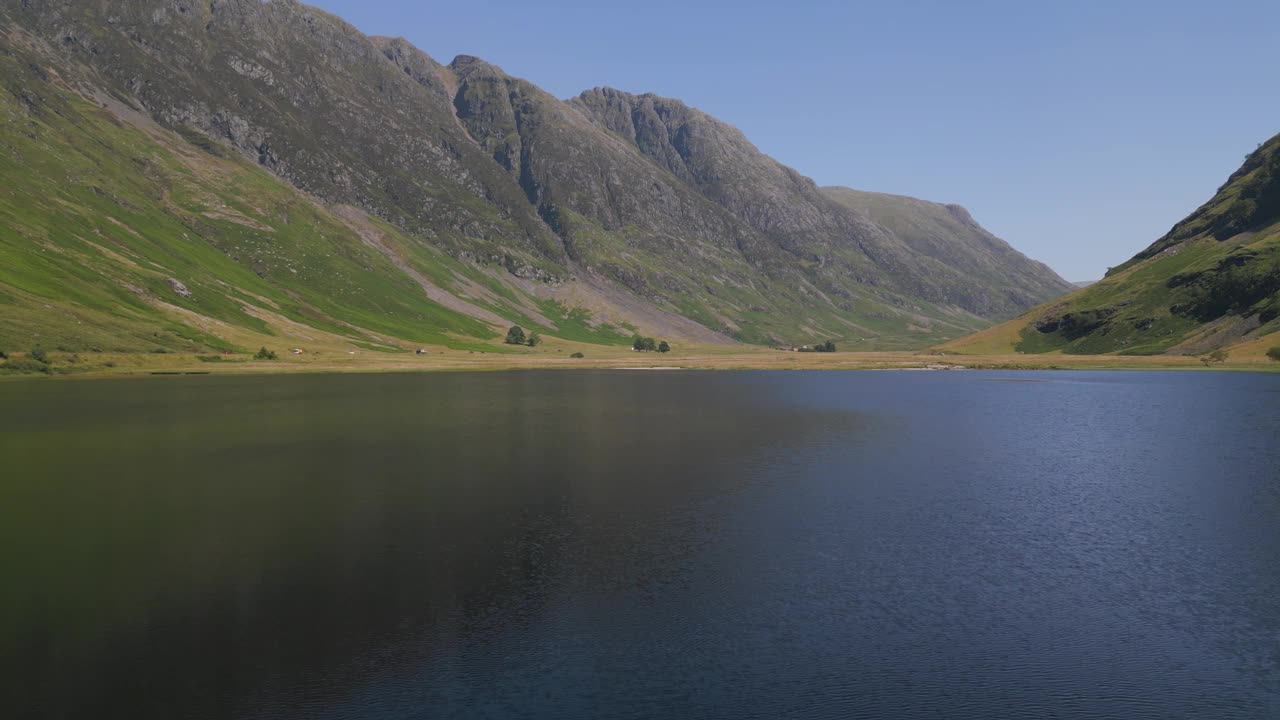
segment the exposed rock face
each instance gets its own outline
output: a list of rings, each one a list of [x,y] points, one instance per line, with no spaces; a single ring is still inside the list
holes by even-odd
[[[762,154],[737,130],[675,100],[598,88],[566,102],[475,57],[460,56],[446,67],[402,39],[370,38],[325,12],[288,0],[29,0],[0,9],[0,21],[40,51],[68,82],[136,109],[201,146],[226,146],[329,205],[352,205],[455,257],[503,268],[515,278],[557,287],[575,278],[622,288],[664,312],[675,313],[749,343],[840,338],[891,338],[894,346],[919,345],[975,329],[1066,291],[1066,283],[984,231],[960,208],[923,235],[901,231]]]
[[[165,280],[166,284],[178,295],[185,298],[191,298],[193,295],[186,285],[177,279],[170,277]]]

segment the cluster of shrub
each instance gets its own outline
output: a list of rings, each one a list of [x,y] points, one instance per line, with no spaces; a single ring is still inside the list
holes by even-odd
[[[830,340],[813,346],[805,346],[798,349],[799,352],[826,352],[824,353],[836,352],[836,346],[834,342]]]
[[[664,340],[656,342],[654,338],[644,337],[638,335],[633,338],[633,342],[632,346],[634,351],[656,351],[662,353],[670,352],[671,348],[668,342]]]
[[[505,339],[505,344],[518,345],[526,345],[533,348],[542,342],[540,334],[536,331],[531,332],[526,335],[524,329],[517,325],[510,328]]]
[[[0,351],[0,360],[6,361],[0,367],[7,372],[16,372],[20,373],[37,372],[47,374],[51,372],[51,365],[52,361],[45,350],[40,347],[34,347],[25,358],[11,358],[6,352]]]

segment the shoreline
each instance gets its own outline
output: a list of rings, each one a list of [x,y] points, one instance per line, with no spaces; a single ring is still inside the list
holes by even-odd
[[[239,356],[226,360],[208,361],[195,354],[92,354],[77,356],[51,353],[49,372],[0,374],[0,382],[39,379],[101,379],[125,377],[222,376],[238,375],[469,372],[540,370],[695,371],[716,370],[881,370],[925,372],[947,372],[969,370],[1039,371],[1104,370],[1121,371],[1280,372],[1280,363],[1265,358],[1245,357],[1206,367],[1194,356],[1040,355],[943,355],[908,352],[846,352],[801,354],[754,348],[712,349],[652,357],[652,363],[625,348],[580,346],[568,349],[591,353],[585,358],[570,358],[563,347],[525,354],[492,353],[440,350],[427,355],[370,353],[344,357],[333,355],[288,356],[275,360],[254,360]]]

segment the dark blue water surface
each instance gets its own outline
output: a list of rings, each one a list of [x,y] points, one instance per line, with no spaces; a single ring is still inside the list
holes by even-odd
[[[1041,372],[574,372],[239,378],[0,383],[0,715],[7,718],[557,718],[1280,718],[1280,376],[1221,373]]]

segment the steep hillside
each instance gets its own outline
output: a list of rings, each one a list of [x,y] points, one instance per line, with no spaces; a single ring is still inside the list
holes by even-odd
[[[446,67],[401,39],[369,38],[327,13],[287,0],[29,0],[0,6],[1,160],[10,184],[0,199],[0,245],[10,262],[0,266],[0,343],[21,347],[56,335],[68,348],[109,344],[122,349],[212,349],[315,331],[343,342],[376,343],[388,348],[428,342],[460,346],[493,339],[510,322],[593,342],[619,342],[636,329],[704,342],[796,343],[835,337],[849,347],[915,347],[971,332],[1063,291],[1062,281],[997,241],[987,259],[1004,266],[979,275],[949,262],[945,234],[918,243],[818,189],[811,181],[758,152],[738,131],[676,101],[598,89],[566,103],[476,58],[462,56]],[[255,333],[235,341],[228,326]],[[967,234],[956,234],[957,247],[973,245]]]
[[[745,254],[768,266],[771,256],[761,257],[761,247],[779,253],[788,268],[803,270],[805,279],[829,296],[856,299],[860,290],[873,289],[872,297],[890,306],[901,306],[901,297],[916,298],[941,307],[955,307],[985,318],[1005,318],[1033,304],[1065,292],[1066,285],[1056,275],[1009,248],[1009,254],[1025,264],[1010,265],[1006,272],[1034,290],[1027,297],[1011,298],[1002,282],[985,282],[947,264],[945,257],[905,242],[860,209],[846,205],[822,190],[810,179],[762,154],[740,131],[678,101],[651,95],[636,95],[599,87],[571,101],[612,133],[628,141],[659,165],[729,212],[765,240],[743,250]],[[939,242],[966,243],[964,237],[940,238]]]
[[[1064,298],[1035,309],[1014,321],[946,346],[957,351],[999,347],[1025,352],[1065,351],[1069,353],[1198,354],[1221,347],[1251,342],[1280,328],[1280,134],[1259,147],[1208,202],[1137,256],[1111,271],[1102,280]]]
[[[591,328],[548,297],[517,293],[482,268],[435,251],[354,206],[325,206],[246,160],[213,144],[201,148],[135,114],[133,125],[56,83],[51,75],[18,54],[0,53],[5,92],[0,92],[0,344],[0,349],[54,348],[135,351],[242,350],[285,339],[307,347],[321,340],[390,351],[404,342],[479,347],[509,320],[565,336],[608,342],[624,342],[626,332],[606,326]]]
[[[1009,312],[1063,295],[1075,288],[1045,265],[1027,258],[977,223],[966,209],[957,205],[946,205],[904,196],[861,191],[840,187],[828,187],[823,192],[840,203],[863,212],[907,246],[970,278],[979,279],[984,286],[1004,295],[993,294],[988,302]]]

